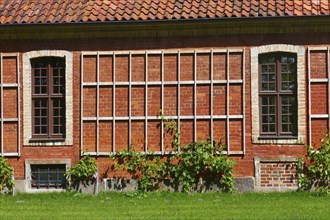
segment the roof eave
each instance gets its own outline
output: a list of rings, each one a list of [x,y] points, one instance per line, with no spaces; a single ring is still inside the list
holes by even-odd
[[[291,33],[314,32],[330,32],[330,15],[322,16],[305,16],[257,17],[213,18],[175,20],[155,20],[100,22],[61,23],[46,23],[22,24],[0,25],[0,39],[51,39],[74,38],[100,38],[123,37],[161,37],[184,36],[198,36],[205,35],[212,36],[236,34],[252,34]]]

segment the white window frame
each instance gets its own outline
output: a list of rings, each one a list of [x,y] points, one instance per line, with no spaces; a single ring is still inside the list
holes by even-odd
[[[252,142],[259,144],[302,144],[306,143],[306,124],[307,120],[306,113],[306,96],[305,61],[305,48],[302,46],[298,46],[282,44],[275,44],[273,45],[267,45],[256,47],[251,48],[250,52],[251,54],[251,104],[252,126]],[[297,56],[297,93],[298,107],[297,105],[298,113],[298,117],[297,121],[298,125],[298,134],[297,138],[292,139],[278,138],[264,138],[260,137],[259,100],[259,63],[258,61],[259,55],[274,52],[284,52],[295,53]]]
[[[43,145],[52,146],[73,145],[73,97],[72,86],[73,68],[72,53],[67,51],[61,50],[42,50],[38,51],[34,51],[28,52],[23,54],[23,131],[23,144],[36,146]],[[32,72],[31,59],[42,57],[60,57],[65,59],[65,118],[66,122],[65,135],[65,141],[55,141],[46,139],[41,141],[31,141],[32,137],[32,97],[31,99],[32,91],[32,81],[31,83],[32,76]]]

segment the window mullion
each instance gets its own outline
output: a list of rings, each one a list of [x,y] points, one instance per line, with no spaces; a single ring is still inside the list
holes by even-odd
[[[282,118],[281,105],[282,107],[281,98],[281,80],[282,82],[281,75],[281,71],[280,56],[277,56],[276,59],[276,72],[277,84],[276,89],[277,89],[276,110],[277,111],[276,118],[277,116],[276,125],[277,129],[276,130],[277,136],[280,136],[282,132],[282,128],[281,123]]]
[[[47,84],[48,102],[47,106],[48,118],[48,136],[49,138],[52,137],[52,128],[51,124],[52,120],[52,107],[51,103],[52,103],[51,97],[51,93],[52,77],[52,68],[51,63],[48,64],[47,79],[48,77]]]

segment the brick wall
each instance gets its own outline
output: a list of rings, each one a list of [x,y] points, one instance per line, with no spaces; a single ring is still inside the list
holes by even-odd
[[[330,114],[329,96],[330,92],[329,79],[329,70],[330,60],[328,52],[325,47],[321,49],[310,50],[310,64],[309,68],[310,80],[310,89],[311,97],[310,104],[311,112],[312,116],[310,124],[311,139],[309,143],[314,147],[320,146],[320,140],[325,137],[326,134],[329,134],[330,122],[328,115]]]
[[[285,188],[296,187],[297,185],[297,165],[294,163],[262,163],[261,168],[261,182],[260,186],[262,187],[279,188]]]
[[[66,146],[32,146],[24,145],[21,138],[21,157],[10,157],[9,162],[14,166],[16,179],[24,179],[24,163],[25,159],[70,158],[72,165],[79,160],[81,143],[80,139],[82,135],[84,151],[96,152],[96,120],[91,120],[83,123],[83,134],[80,133],[80,98],[82,92],[84,97],[83,108],[84,117],[96,117],[97,91],[96,86],[87,86],[80,92],[80,82],[96,82],[97,64],[95,55],[86,56],[83,61],[84,73],[84,78],[80,79],[81,69],[81,52],[86,51],[124,51],[147,50],[184,50],[193,49],[200,50],[245,48],[245,59],[241,53],[234,53],[230,55],[229,70],[231,79],[242,79],[243,63],[245,63],[246,76],[245,91],[245,107],[242,103],[243,87],[239,84],[230,85],[229,92],[230,114],[237,115],[242,113],[244,107],[246,112],[245,125],[246,150],[245,155],[232,155],[237,164],[234,169],[235,176],[255,176],[254,157],[301,156],[304,152],[303,147],[304,143],[278,144],[256,144],[252,142],[251,93],[251,80],[250,48],[257,45],[266,45],[278,43],[284,43],[294,45],[301,45],[306,49],[309,44],[318,44],[313,36],[302,37],[297,35],[279,36],[256,36],[211,37],[202,39],[191,37],[186,38],[114,39],[110,43],[108,39],[88,40],[12,41],[0,42],[0,52],[18,52],[20,56],[20,72],[22,73],[22,57],[25,52],[48,49],[53,50],[61,49],[73,52],[73,77],[72,82],[73,102],[73,144]],[[129,85],[117,85],[115,93],[115,106],[116,116],[125,117],[129,115],[128,106],[131,105],[131,116],[144,116],[146,111],[151,116],[157,116],[161,107],[161,85],[148,86],[147,110],[144,107],[146,101],[144,97],[146,90],[145,85],[135,85],[131,87],[132,101],[128,104]],[[99,121],[99,152],[105,152],[126,149],[129,143],[128,130],[129,120],[115,121],[115,145],[113,145],[113,122],[109,120]],[[326,105],[328,95],[326,83],[320,83],[320,87],[312,85],[312,114],[329,114]],[[99,117],[113,117],[113,88],[109,86],[99,86]],[[196,115],[203,116],[211,113],[209,96],[211,92],[210,85],[196,85]],[[164,114],[178,116],[178,103],[175,97],[178,97],[178,85],[164,85]],[[148,132],[147,144],[149,150],[160,151],[161,142],[160,120],[148,120],[147,128]],[[193,114],[193,85],[181,85],[180,90],[180,115],[187,116]],[[242,134],[243,124],[242,120],[230,120],[229,126],[231,150],[236,151],[242,150],[243,135]],[[212,109],[214,115],[226,115],[226,85],[213,85],[213,105],[218,107]],[[139,149],[144,150],[146,125],[144,120],[131,121],[131,142]],[[163,65],[165,82],[178,80],[178,58],[176,54],[166,54]],[[99,82],[113,82],[113,59],[111,55],[101,55],[99,61]],[[325,77],[326,63],[326,52],[317,50],[311,57],[311,74],[315,77]],[[145,55],[133,55],[131,63],[132,77],[132,82],[145,81]],[[115,65],[115,80],[119,82],[128,82],[129,75],[129,59],[127,55],[118,55]],[[17,150],[17,144],[11,137],[17,135],[17,126],[23,134],[23,122],[18,126],[11,122],[4,125],[4,150]],[[214,80],[226,80],[227,61],[226,53],[218,53],[213,56],[214,65],[213,70]],[[161,55],[148,55],[148,81],[161,81]],[[202,54],[197,57],[197,80],[210,80],[210,54]],[[180,58],[180,80],[193,80],[193,54],[186,54]],[[194,140],[194,119],[188,119],[180,121],[181,135],[181,143],[188,143]],[[312,131],[313,145],[319,142],[322,133],[328,132],[328,119],[312,119]],[[14,115],[17,102],[13,101],[16,92],[9,88],[4,93],[4,102],[3,115]],[[221,140],[226,143],[227,128],[225,119],[214,119],[213,126],[213,135],[215,140]],[[210,135],[211,125],[210,120],[200,119],[196,121],[196,139],[204,139]],[[98,160],[100,176],[105,175],[110,176],[119,174],[109,172],[111,165],[106,156],[99,156]],[[15,60],[9,59],[3,63],[4,80],[14,81],[13,72]],[[164,133],[164,150],[169,152],[172,148],[171,143],[172,137]],[[306,121],[305,126],[307,131],[305,137],[308,141],[308,126]],[[276,171],[278,163],[274,162],[271,167]],[[23,118],[22,98],[20,118]],[[307,67],[302,71],[307,75]],[[21,94],[25,85],[21,84]],[[319,39],[327,39],[322,35]],[[307,90],[303,95],[307,97]],[[306,104],[306,118],[308,113]],[[21,83],[24,78],[21,74]]]
[[[255,157],[255,168],[257,173],[256,176],[256,185],[258,190],[274,190],[272,189],[280,190],[297,189],[298,184],[297,177],[297,158],[289,157],[273,157],[263,158]]]

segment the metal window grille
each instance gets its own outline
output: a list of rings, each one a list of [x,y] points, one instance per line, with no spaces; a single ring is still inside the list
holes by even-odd
[[[65,177],[64,176],[65,170],[65,166],[64,164],[56,165],[50,164],[52,165],[46,164],[48,165],[31,165],[31,175],[32,179],[31,184],[32,188],[64,188],[66,183]]]
[[[80,134],[81,154],[83,155],[86,149],[84,141],[84,123],[92,122],[96,124],[95,139],[95,151],[88,150],[88,154],[93,155],[108,155],[116,152],[116,122],[127,122],[128,126],[128,148],[131,143],[132,121],[144,121],[144,152],[148,152],[148,131],[149,133],[148,123],[157,121],[161,124],[160,129],[161,136],[160,151],[153,152],[157,154],[170,154],[174,152],[165,151],[164,144],[164,131],[163,124],[159,116],[152,116],[148,115],[148,97],[150,88],[155,87],[160,89],[160,97],[161,109],[164,113],[164,90],[165,86],[176,86],[177,90],[177,115],[166,115],[166,117],[176,120],[179,130],[182,121],[189,120],[193,122],[193,139],[197,141],[197,122],[200,120],[206,120],[210,122],[210,135],[213,142],[214,121],[219,120],[224,121],[226,125],[226,141],[227,149],[225,153],[230,154],[245,154],[245,49],[212,49],[208,50],[173,50],[151,51],[129,51],[107,52],[82,52],[81,57],[81,104],[80,109],[81,121]],[[207,115],[198,115],[196,105],[197,87],[201,85],[206,85],[210,87],[210,113]],[[180,110],[181,103],[180,92],[181,86],[189,86],[193,87],[193,115],[181,115]],[[144,116],[132,116],[132,89],[136,86],[145,87],[144,100]],[[214,102],[213,97],[213,87],[216,85],[221,85],[226,87],[225,115],[219,115],[213,113]],[[112,122],[112,148],[107,151],[100,151],[100,122]],[[100,116],[100,88],[112,88],[112,116]],[[128,116],[116,116],[116,93],[119,87],[124,87],[128,89]],[[197,80],[197,56],[201,54],[206,54],[210,55],[210,80]],[[230,123],[234,120],[239,120],[242,124],[241,134],[242,140],[240,151],[235,150],[231,150],[230,135]],[[143,55],[145,59],[144,67],[145,73],[144,81],[132,81],[132,55]],[[164,57],[167,55],[175,55],[177,58],[176,66],[177,72],[177,80],[173,81],[164,81]],[[181,65],[180,62],[181,56],[188,54],[193,55],[193,80],[180,80]],[[241,114],[230,114],[230,86],[239,85],[242,91],[240,104],[242,108]],[[85,116],[84,109],[84,101],[85,103],[84,90],[87,88],[93,88],[96,92],[96,105],[95,116]],[[161,59],[160,76],[160,81],[153,81],[148,78],[148,56],[158,55]],[[225,80],[214,79],[213,73],[214,57],[215,54],[222,54],[226,57]],[[112,72],[107,74],[112,74],[112,81],[100,81],[100,56],[112,56]],[[238,53],[242,56],[242,75],[240,79],[231,79],[231,75],[229,66],[231,54]],[[125,55],[128,59],[128,81],[120,81],[116,79],[116,59]],[[94,57],[96,60],[96,72],[95,81],[84,82],[85,67],[84,62],[85,57]]]

